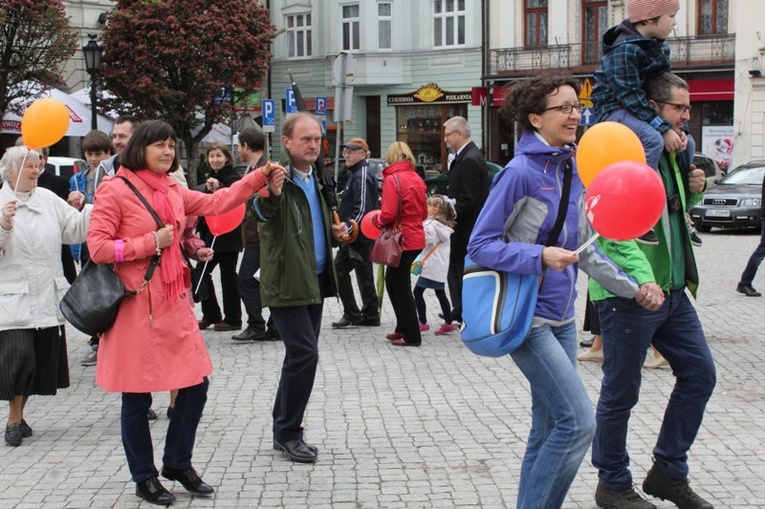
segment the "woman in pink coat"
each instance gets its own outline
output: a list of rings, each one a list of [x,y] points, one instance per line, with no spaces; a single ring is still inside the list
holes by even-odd
[[[146,271],[154,255],[160,255],[160,263],[143,291],[124,300],[115,323],[101,338],[96,380],[106,391],[122,393],[121,427],[122,439],[133,481],[137,483],[135,494],[153,504],[170,505],[176,498],[160,484],[153,457],[152,441],[146,414],[152,403],[151,393],[180,389],[167,431],[162,472],[163,477],[181,482],[185,489],[195,494],[208,495],[214,491],[193,469],[191,462],[196,430],[205,405],[211,362],[186,294],[190,275],[180,250],[180,238],[188,215],[213,215],[225,212],[244,202],[270,180],[277,183],[285,177],[283,167],[270,164],[249,174],[232,186],[211,195],[187,190],[167,175],[178,167],[175,132],[163,121],[148,121],[139,125],[121,155],[122,165],[114,178],[105,179],[97,191],[87,239],[93,263],[115,263],[115,271],[129,291],[141,288]],[[159,230],[149,211],[123,179],[132,183],[154,209],[166,226]]]

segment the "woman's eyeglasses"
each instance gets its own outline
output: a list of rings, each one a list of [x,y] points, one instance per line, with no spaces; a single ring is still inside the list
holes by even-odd
[[[545,108],[543,112],[555,110],[567,115],[570,115],[574,109],[581,113],[583,106],[580,104],[563,104],[561,105],[553,106]]]

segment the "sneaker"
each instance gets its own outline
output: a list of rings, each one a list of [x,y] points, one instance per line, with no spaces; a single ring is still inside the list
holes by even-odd
[[[595,498],[597,506],[603,509],[656,509],[655,505],[642,498],[634,489],[631,485],[629,487],[619,490],[612,490],[608,488],[601,482],[599,482],[596,491]]]
[[[682,509],[713,509],[712,505],[697,494],[692,490],[687,479],[674,479],[669,477],[659,468],[654,464],[648,473],[642,485],[645,493],[661,499],[670,501]]]
[[[690,239],[693,246],[698,247],[702,247],[702,240],[695,231],[691,231],[690,234]]]
[[[449,324],[443,323],[437,331],[435,331],[435,335],[443,335],[449,333],[453,331],[457,328],[455,324]]]
[[[650,230],[645,234],[636,239],[638,243],[651,246],[658,246],[660,241],[653,230]]]
[[[424,323],[419,323],[419,330],[422,331],[427,331],[431,329],[427,323],[423,324]]]
[[[576,358],[580,361],[587,362],[595,362],[602,363],[604,358],[603,355],[603,349],[596,351],[587,351],[579,354]]]
[[[88,367],[95,366],[97,363],[97,350],[93,350],[92,352],[84,356],[80,363],[81,366]]]
[[[461,324],[463,320],[462,319],[461,313],[457,313],[453,311],[452,312],[452,318],[453,322],[455,322]],[[443,313],[438,313],[438,317],[442,319],[445,319]]]
[[[8,423],[6,428],[5,435],[5,441],[7,445],[14,447],[20,446],[22,442],[22,436],[21,424],[17,422],[12,423]]]
[[[652,355],[645,360],[643,366],[644,368],[653,369],[657,369],[669,365],[668,361],[662,356],[656,357]]]

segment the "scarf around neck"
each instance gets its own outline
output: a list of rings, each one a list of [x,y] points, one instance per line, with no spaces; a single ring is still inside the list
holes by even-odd
[[[153,190],[152,206],[159,217],[165,225],[173,225],[174,231],[172,244],[166,248],[162,250],[159,267],[161,281],[165,286],[166,298],[170,302],[177,300],[185,288],[183,274],[183,266],[180,248],[181,229],[180,224],[175,215],[169,196],[169,177],[165,174],[159,175],[147,169],[134,172],[136,176]]]

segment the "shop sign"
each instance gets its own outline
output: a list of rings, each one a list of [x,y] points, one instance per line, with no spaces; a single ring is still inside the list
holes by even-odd
[[[409,94],[388,95],[387,102],[387,106],[395,106],[433,104],[466,103],[471,103],[471,91],[458,92],[444,91],[436,83],[429,83],[421,87],[414,92]]]

